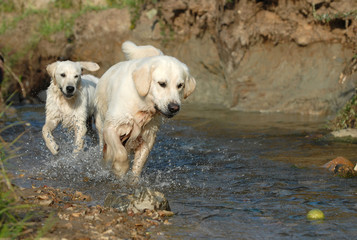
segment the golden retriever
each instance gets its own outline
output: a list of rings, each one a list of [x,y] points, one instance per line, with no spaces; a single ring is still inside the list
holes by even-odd
[[[47,91],[46,108],[46,120],[42,130],[43,137],[45,141],[46,145],[53,155],[57,155],[59,148],[51,132],[62,122],[63,127],[73,129],[75,133],[75,147],[74,152],[78,152],[83,148],[84,142],[84,137],[87,131],[86,122],[94,113],[94,95],[96,86],[99,79],[91,75],[82,75],[82,68],[92,71],[96,71],[100,68],[98,64],[90,62],[57,61],[47,66],[46,70],[51,77],[51,82]]]
[[[125,42],[122,47],[124,53],[130,60],[118,63],[111,67],[101,78],[97,86],[95,99],[97,111],[96,118],[96,126],[99,133],[100,140],[100,144],[103,148],[103,158],[107,163],[111,163],[114,173],[119,177],[123,177],[128,171],[130,167],[128,156],[128,152],[134,152],[134,158],[131,171],[134,177],[139,177],[146,162],[148,156],[153,146],[160,123],[161,116],[169,118],[175,116],[179,112],[181,105],[181,99],[186,98],[194,91],[196,84],[195,79],[190,75],[187,66],[175,58],[168,56],[164,56],[160,50],[150,46],[137,46],[130,42]]]

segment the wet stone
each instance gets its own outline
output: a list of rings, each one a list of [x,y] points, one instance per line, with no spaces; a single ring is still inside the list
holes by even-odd
[[[111,193],[106,196],[104,203],[104,207],[110,207],[115,208],[122,212],[127,211],[131,211],[135,213],[142,212],[146,210],[155,210],[153,211],[164,210],[169,211],[171,210],[168,202],[163,193],[154,190],[146,187],[142,187],[135,190],[133,194],[120,193],[120,194]]]
[[[106,197],[104,201],[104,206],[106,207],[110,207],[115,208],[122,212],[127,211],[130,203],[130,199],[129,194],[125,193],[116,194],[113,192],[114,193],[109,193]]]
[[[351,178],[357,176],[357,172],[355,172],[353,168],[350,166],[349,166],[342,164],[337,164],[334,170],[334,174],[337,176],[345,178]]]
[[[343,129],[331,132],[330,136],[327,136],[327,139],[329,139],[333,141],[342,142],[352,143],[356,144],[357,142],[357,129],[353,129],[349,128],[350,129]]]
[[[344,178],[349,178],[357,176],[356,167],[357,165],[356,165],[349,160],[345,158],[340,156],[330,161],[322,166],[322,167],[326,168],[331,172],[333,172],[335,176],[343,177]]]

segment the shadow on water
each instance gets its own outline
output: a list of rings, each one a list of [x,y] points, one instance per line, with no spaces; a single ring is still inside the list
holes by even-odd
[[[282,114],[267,114],[234,112],[220,109],[186,106],[176,118],[165,122],[162,126],[142,177],[142,185],[150,186],[164,193],[176,215],[171,219],[172,225],[164,225],[154,230],[153,238],[164,239],[333,239],[354,239],[357,235],[355,224],[357,220],[357,179],[346,179],[335,177],[319,166],[336,157],[342,155],[355,161],[356,145],[326,142],[321,136],[326,133],[322,130],[326,120],[322,118]],[[24,174],[25,178],[18,178],[15,183],[27,187],[34,185],[50,185],[55,187],[74,188],[92,195],[94,204],[102,204],[106,194],[114,190],[121,191],[130,191],[124,182],[115,179],[111,172],[101,166],[99,149],[90,139],[86,139],[87,144],[84,152],[77,155],[72,154],[72,136],[58,128],[54,134],[62,149],[58,156],[52,156],[44,145],[41,135],[41,130],[45,117],[42,105],[18,108],[19,117],[31,124],[22,140],[22,156],[11,162],[9,168],[17,175]],[[325,214],[326,218],[323,222],[306,221],[306,213],[313,208],[320,208]],[[23,128],[13,128],[7,135],[19,133]]]

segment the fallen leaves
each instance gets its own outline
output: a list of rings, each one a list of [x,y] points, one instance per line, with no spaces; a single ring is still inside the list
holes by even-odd
[[[47,219],[52,215],[52,221],[55,222],[50,230],[44,236],[49,239],[61,237],[63,239],[87,239],[89,235],[91,239],[131,239],[129,238],[147,239],[152,234],[146,230],[162,225],[170,225],[171,223],[168,218],[174,215],[172,211],[161,210],[157,211],[153,210],[146,210],[142,213],[134,213],[133,211],[121,212],[117,209],[98,205],[94,206],[88,206],[88,202],[91,201],[91,197],[82,192],[78,191],[66,190],[45,186],[39,187],[33,186],[29,189],[19,189],[19,194],[23,202],[34,206],[37,215],[39,209],[44,212],[44,215],[36,216],[36,220],[27,231],[27,237],[30,238],[36,235],[36,225],[39,229]]]

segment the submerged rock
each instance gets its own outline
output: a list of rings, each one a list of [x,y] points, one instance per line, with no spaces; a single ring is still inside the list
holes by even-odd
[[[323,165],[323,167],[328,169],[329,171],[334,173],[337,176],[348,178],[352,177],[357,176],[357,174],[355,164],[354,164],[349,160],[341,156],[334,159]]]
[[[345,178],[351,178],[357,176],[357,172],[355,171],[354,171],[353,167],[341,164],[340,164],[336,166],[334,170],[334,174],[337,176]]]
[[[134,213],[143,212],[146,210],[156,210],[154,211],[163,210],[169,211],[171,210],[168,202],[163,193],[154,190],[146,187],[142,187],[135,190],[133,194],[122,193],[118,194],[112,193],[108,194],[105,199],[104,204],[105,207],[112,207],[117,209],[121,211],[133,211]]]

